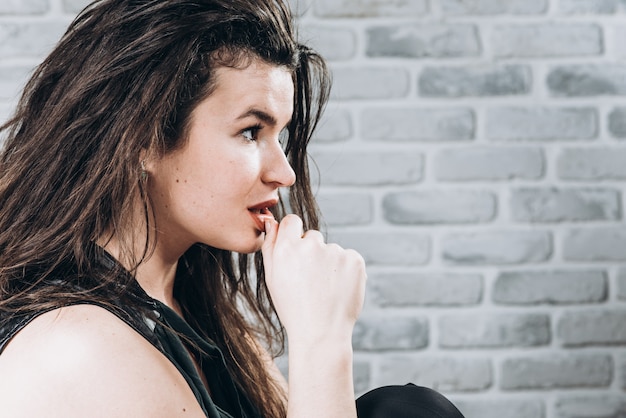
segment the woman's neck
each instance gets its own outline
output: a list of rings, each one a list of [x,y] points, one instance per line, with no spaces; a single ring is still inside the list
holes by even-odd
[[[101,246],[123,266],[130,271],[134,271],[135,278],[144,291],[151,297],[163,303],[175,311],[182,316],[182,312],[180,307],[174,296],[174,285],[178,262],[178,258],[165,257],[162,249],[157,245],[136,268],[133,268],[136,261],[131,259],[123,253],[119,241],[113,237],[104,242],[97,242]],[[143,248],[134,250],[134,254],[143,254]]]

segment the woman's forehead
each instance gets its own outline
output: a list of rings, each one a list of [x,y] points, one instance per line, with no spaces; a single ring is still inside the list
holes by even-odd
[[[244,68],[220,67],[216,70],[215,87],[211,95],[204,100],[213,102],[223,111],[237,114],[231,116],[239,118],[246,112],[253,114],[255,109],[275,119],[277,124],[286,119],[285,124],[290,118],[293,110],[294,88],[292,74],[287,68],[267,63],[261,60],[255,60]]]

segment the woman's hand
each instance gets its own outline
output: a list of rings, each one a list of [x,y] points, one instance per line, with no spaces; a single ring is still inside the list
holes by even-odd
[[[363,304],[366,276],[364,259],[354,250],[346,250],[335,244],[325,244],[320,232],[311,230],[304,233],[301,219],[294,215],[287,215],[279,225],[273,218],[265,221],[266,235],[262,249],[267,285],[278,315],[287,332],[289,349],[288,418],[356,418],[352,368],[352,331]]]
[[[262,251],[265,268],[266,282],[278,315],[287,332],[290,349],[299,344],[310,345],[342,343],[351,340],[352,331],[363,304],[366,276],[364,260],[355,250],[346,250],[335,244],[325,244],[322,235],[319,231],[310,230],[303,233],[301,219],[294,215],[287,215],[279,225],[274,219],[266,221],[266,236]]]

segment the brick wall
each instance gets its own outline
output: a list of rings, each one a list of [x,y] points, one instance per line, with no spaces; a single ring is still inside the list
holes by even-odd
[[[301,20],[301,37],[315,46],[330,60],[335,80],[333,98],[312,149],[320,177],[319,196],[330,240],[358,249],[367,259],[370,279],[366,308],[353,336],[356,350],[355,379],[358,393],[379,385],[409,382],[434,387],[451,397],[469,418],[614,418],[626,416],[626,230],[623,187],[626,171],[626,0],[293,0]],[[0,118],[6,117],[28,72],[50,48],[72,16],[86,3],[82,0],[4,0],[0,5]]]

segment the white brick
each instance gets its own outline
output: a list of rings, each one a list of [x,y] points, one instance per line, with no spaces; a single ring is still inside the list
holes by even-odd
[[[504,148],[473,145],[473,147],[445,149],[435,153],[433,166],[437,180],[444,181],[475,181],[486,180],[495,181],[519,179],[538,180],[544,175],[546,163],[542,150],[537,148],[508,147]]]
[[[497,26],[493,29],[491,37],[494,53],[498,58],[521,57],[519,58],[534,57],[592,56],[601,54],[603,50],[602,30],[599,26],[592,24],[552,24],[517,25]]]
[[[466,141],[473,139],[475,127],[475,118],[473,112],[468,109],[440,109],[404,108],[373,108],[365,109],[361,114],[361,131],[364,139],[386,141]]]
[[[626,163],[626,148],[579,148],[563,149],[557,159],[557,172],[560,178],[568,180],[581,180],[594,181],[611,179],[612,180],[621,180],[626,179]]]
[[[514,271],[500,273],[495,281],[493,291],[493,301],[501,304],[528,305],[539,304],[565,304],[588,303],[598,303],[606,300],[608,291],[608,282],[606,273],[600,270],[574,270],[570,271],[559,270],[555,271]]]
[[[581,228],[569,230],[563,237],[563,256],[565,260],[574,261],[626,261],[626,233],[626,229],[622,227],[617,226],[615,227]]]
[[[564,354],[537,355],[530,357],[509,358],[503,362],[501,370],[501,388],[507,390],[537,389],[606,387],[611,383],[613,363],[610,356],[598,354]]]
[[[618,418],[626,416],[626,401],[623,396],[618,395],[610,396],[611,395],[603,396],[594,395],[586,396],[574,396],[570,395],[561,397],[555,402],[556,418]]]
[[[418,82],[420,96],[428,97],[451,97],[474,96],[498,96],[526,94],[530,92],[532,81],[531,69],[527,66],[517,65],[506,65],[504,66],[482,66],[460,67],[426,67],[420,74]]]
[[[368,294],[372,301],[379,306],[384,307],[433,306],[457,306],[476,305],[482,300],[483,286],[483,277],[479,274],[439,273],[382,273],[370,275],[368,279]]]
[[[524,188],[522,189],[513,189],[510,203],[513,219],[522,222],[551,222],[617,220],[621,218],[621,196],[618,190],[610,189],[567,189],[545,188]]]
[[[538,141],[561,140],[583,140],[595,138],[598,132],[598,122],[597,111],[593,108],[588,107],[580,108],[550,108],[532,107],[528,108],[514,107],[497,107],[488,110],[486,130],[488,138],[495,140],[534,140]]]
[[[388,99],[405,97],[409,94],[410,83],[409,74],[406,70],[399,68],[384,68],[336,67],[332,69],[333,77],[333,86],[331,92],[331,97],[336,100]],[[369,86],[364,89],[363,86]]]
[[[554,67],[549,73],[547,79],[547,86],[553,96],[567,96],[571,97],[588,96],[613,95],[626,95],[626,81],[623,76],[626,69],[625,65],[603,63],[602,64],[571,65]]]
[[[609,114],[609,132],[616,138],[626,138],[626,107],[615,107]]]
[[[545,346],[551,341],[550,322],[549,316],[542,314],[479,314],[479,315],[463,313],[454,315],[447,315],[440,318],[439,324],[439,346],[443,348],[495,348]]]
[[[461,265],[502,265],[544,262],[552,255],[552,246],[551,237],[548,233],[532,230],[534,231],[488,231],[477,233],[461,233],[449,234],[444,237],[441,244],[443,260],[447,263]]]
[[[610,132],[614,137],[619,138],[626,138],[626,107],[615,107],[610,113],[608,117],[609,121],[608,127]]]
[[[564,346],[615,345],[626,345],[626,310],[620,310],[585,311],[581,312],[566,312],[559,320],[557,327],[557,334]]]
[[[428,320],[424,317],[392,315],[382,315],[364,315],[358,320],[353,333],[353,346],[355,350],[366,351],[401,350],[411,350],[423,348],[427,346],[429,341],[429,327]]]
[[[482,191],[450,190],[440,191],[427,191],[408,191],[391,193],[386,195],[383,200],[383,212],[386,220],[394,224],[448,224],[479,223],[490,222],[496,215],[496,199],[493,193]]]
[[[366,51],[368,56],[375,57],[422,58],[429,57],[471,57],[480,55],[481,48],[477,30],[474,25],[441,25],[421,23],[412,25],[403,24],[399,25],[373,27],[367,30],[367,44]]]
[[[418,182],[422,178],[423,166],[423,156],[415,152],[408,153],[392,152],[379,153],[369,152],[352,152],[336,153],[316,150],[312,153],[312,158],[319,169],[322,185],[379,185],[402,184],[412,184]]]

